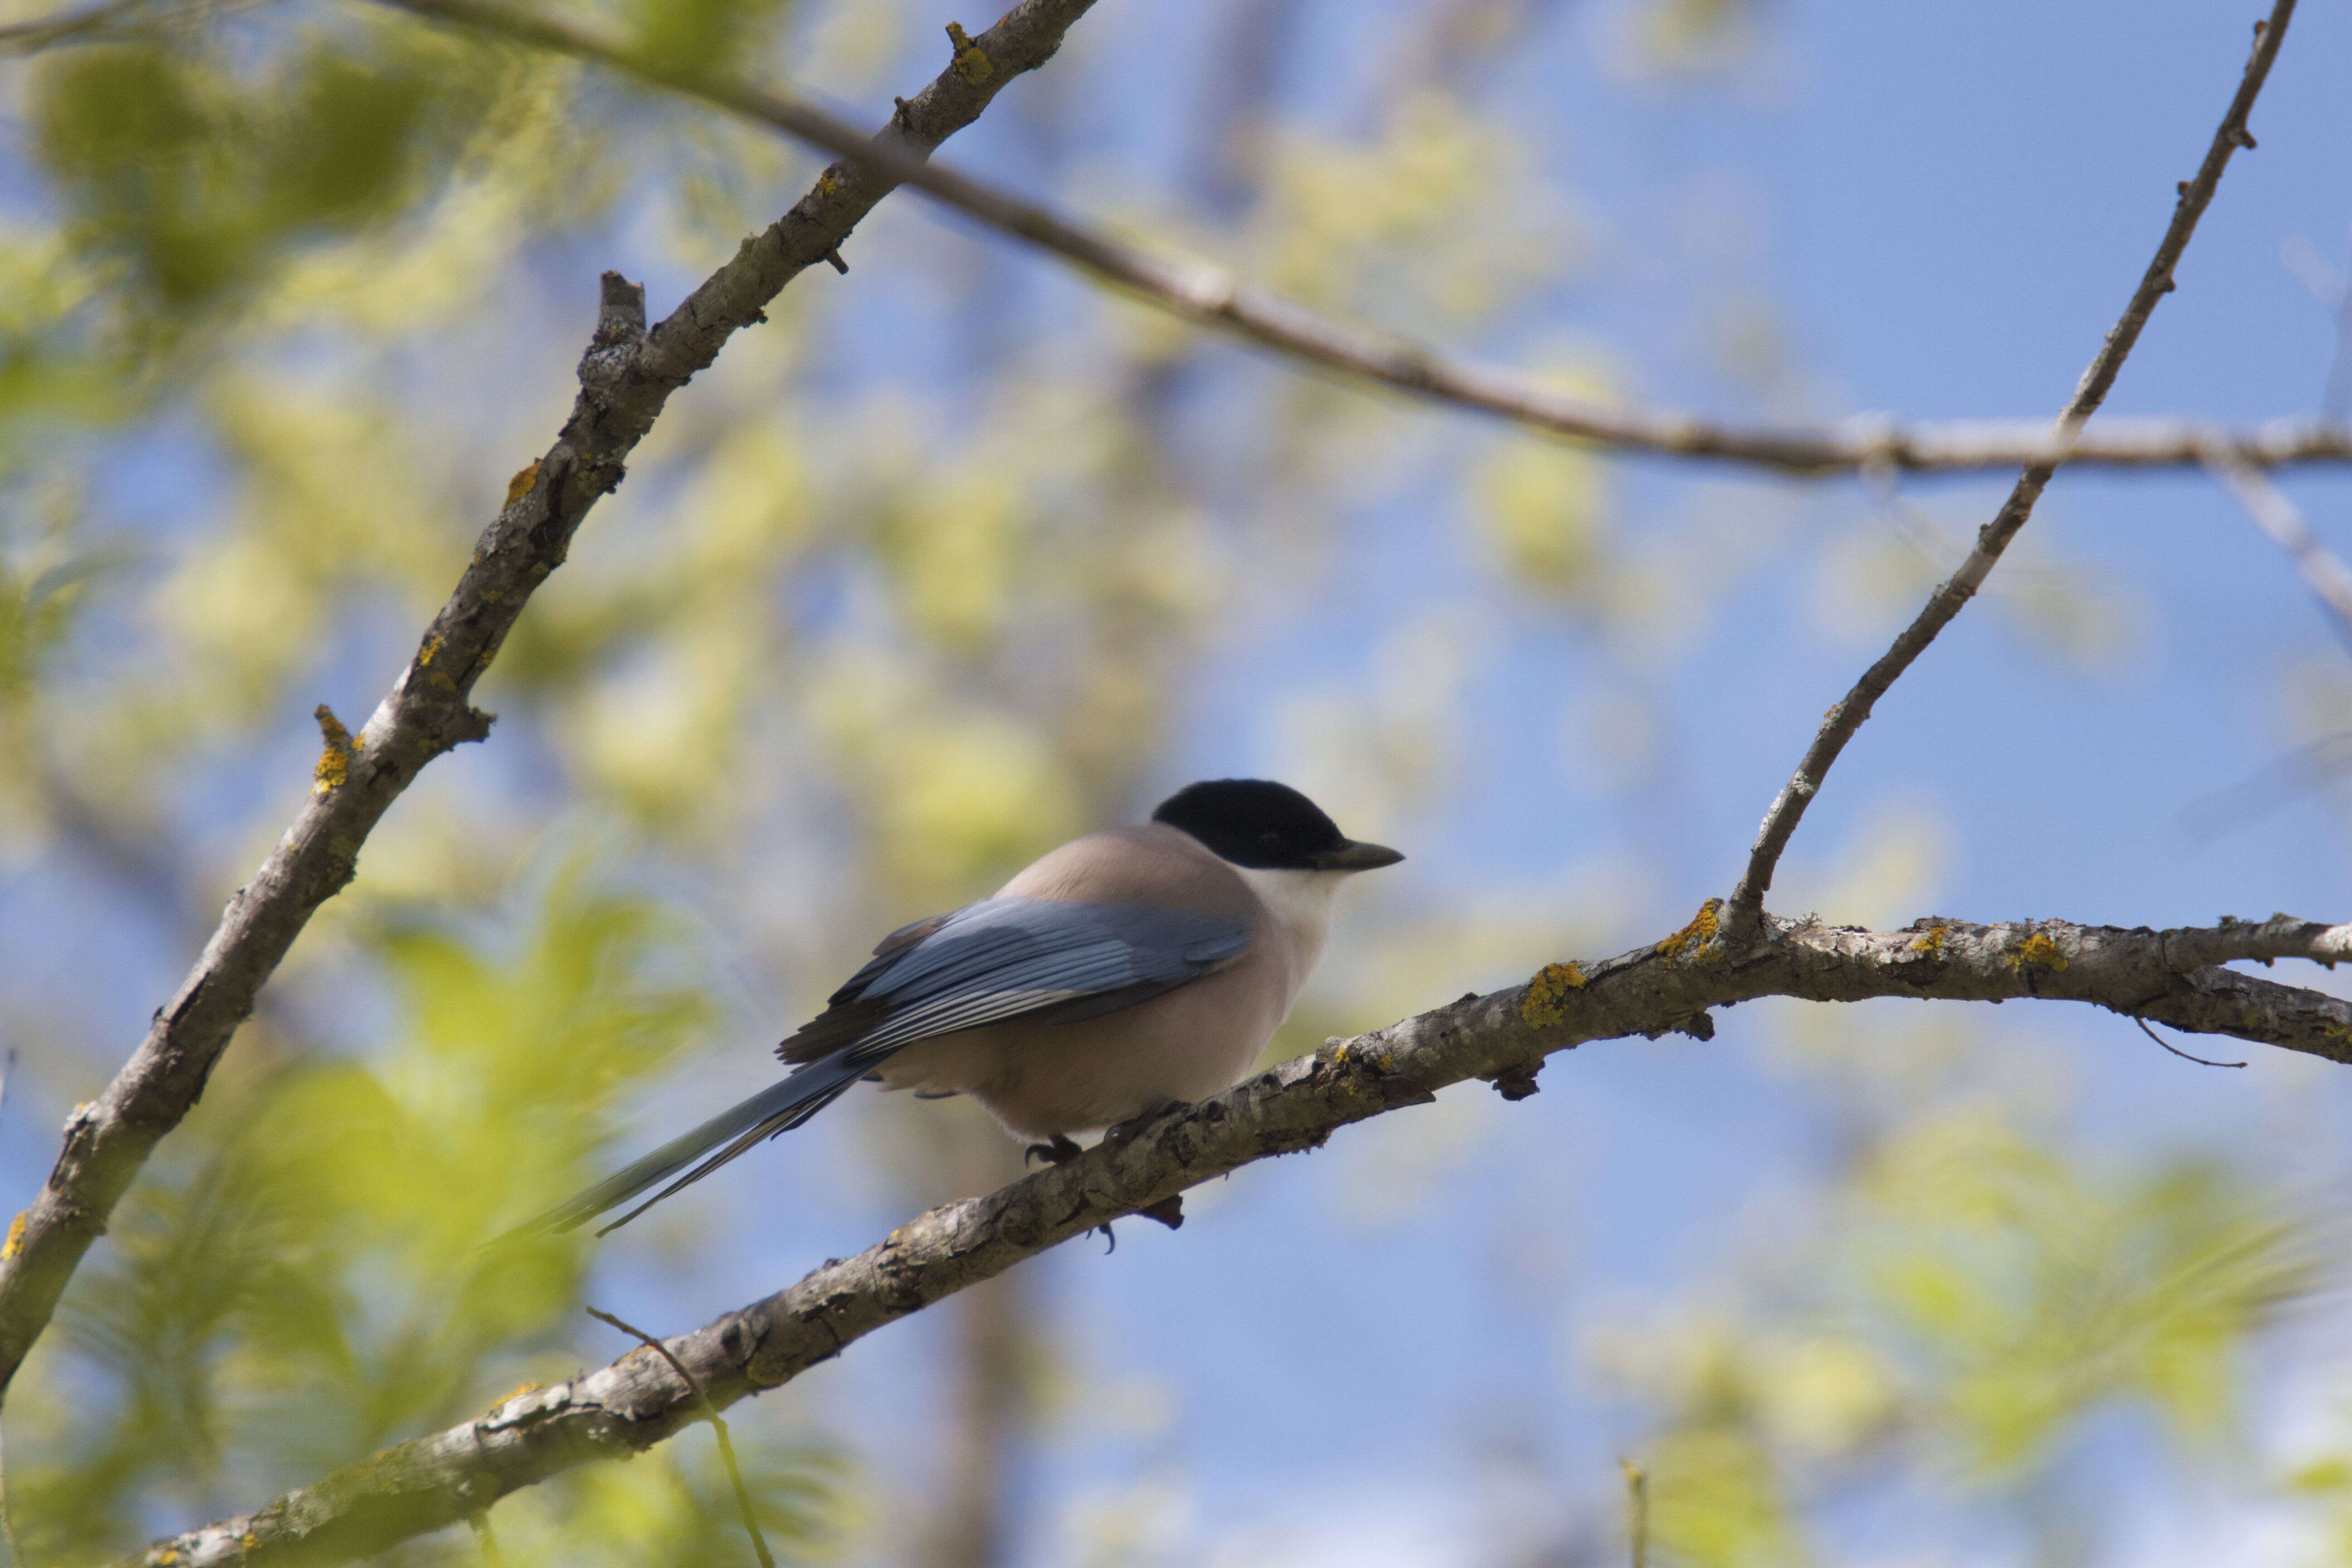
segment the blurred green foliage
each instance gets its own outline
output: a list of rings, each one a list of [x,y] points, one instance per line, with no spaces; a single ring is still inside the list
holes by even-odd
[[[474,46],[399,24],[365,22],[351,40],[306,39],[257,65],[223,50],[131,43],[68,50],[41,60],[29,85],[36,148],[67,208],[66,234],[79,253],[115,274],[119,287],[148,300],[131,320],[156,328],[264,282],[282,252],[394,217],[425,195],[482,123],[501,88],[495,58]]]
[[[158,1496],[198,1510],[270,1494],[487,1405],[526,1378],[562,1375],[572,1366],[587,1248],[579,1236],[484,1251],[500,1227],[589,1180],[612,1155],[604,1128],[615,1100],[708,1035],[710,1010],[673,923],[643,900],[600,889],[576,860],[541,878],[512,940],[471,941],[454,928],[390,924],[365,939],[388,985],[393,1022],[366,1058],[290,1052],[268,1031],[225,1069],[202,1107],[118,1212],[108,1249],[79,1279],[57,1329],[77,1386],[96,1380],[107,1397],[62,1403],[58,1364],[11,1408],[20,1439],[10,1486],[28,1550],[71,1558],[131,1543]],[[561,1504],[604,1523],[577,1539],[642,1543],[682,1563],[740,1534],[730,1496],[677,1444],[652,1464],[587,1480]],[[830,1460],[784,1450],[761,1456],[761,1489],[778,1528],[809,1533],[828,1509]]]
[[[2332,1235],[2300,1203],[2195,1161],[2096,1179],[1981,1103],[1937,1107],[1880,1127],[1845,1180],[1822,1195],[1808,1240],[1780,1223],[1769,1251],[1729,1288],[1601,1332],[1591,1348],[1603,1376],[1645,1408],[1653,1428],[1639,1451],[1651,1474],[1654,1537],[1675,1560],[1716,1568],[1819,1561],[1807,1518],[1843,1489],[1891,1472],[1915,1475],[1961,1497],[2011,1500],[2032,1529],[2084,1528],[2079,1513],[2054,1522],[2027,1506],[2058,1480],[2095,1416],[2114,1407],[2145,1410],[2188,1461],[2243,1470],[2241,1395],[2257,1334],[2326,1281]]]

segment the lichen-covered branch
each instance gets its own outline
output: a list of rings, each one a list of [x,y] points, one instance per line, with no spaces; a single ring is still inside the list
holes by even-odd
[[[2061,461],[2068,461],[2084,426],[2106,395],[2158,302],[2175,289],[2175,269],[2234,152],[2256,145],[2247,121],[2286,32],[2296,0],[2277,0],[2268,21],[2255,23],[2253,46],[2240,83],[2194,177],[2179,185],[2175,214],[2125,310],[2093,358],[2052,432],[2053,455],[2027,463],[1998,514],[1981,529],[1970,555],[1934,593],[1919,615],[1825,716],[1793,774],[1769,805],[1729,905],[1729,920],[1742,932],[1758,921],[1778,860],[1830,768],[1880,699],[1973,596],[2026,521]]]
[[[2032,997],[2088,1003],[2125,1016],[2273,1045],[2352,1064],[2352,1004],[2218,966],[2233,961],[2352,960],[2352,927],[2276,918],[2170,931],[2080,926],[2056,921],[1987,926],[1938,919],[1885,932],[1766,919],[1753,941],[1727,941],[1713,900],[1690,925],[1664,941],[1595,964],[1553,963],[1519,987],[1464,1000],[1296,1059],[1058,1167],[919,1216],[855,1258],[827,1263],[786,1289],[667,1342],[703,1393],[720,1406],[786,1382],[868,1333],[1066,1240],[1262,1158],[1315,1148],[1342,1126],[1431,1100],[1434,1089],[1476,1077],[1513,1100],[1533,1093],[1545,1058],[1591,1040],[1678,1031],[1711,1037],[1710,1010],[1773,995],[1840,1003],[1885,997],[1984,1001]],[[704,1414],[698,1394],[660,1357],[641,1349],[592,1373],[513,1397],[473,1421],[394,1448],[252,1512],[159,1542],[124,1563],[151,1568],[347,1561],[482,1511],[505,1494],[590,1459],[625,1458],[661,1441]]]
[[[1870,416],[1827,427],[1744,426],[1707,421],[1685,413],[1600,404],[1564,395],[1524,374],[1475,363],[1381,331],[1331,320],[1204,262],[1151,253],[969,174],[893,157],[887,147],[869,148],[856,128],[814,106],[731,75],[689,69],[632,48],[619,34],[587,22],[486,0],[383,0],[387,4],[598,63],[770,127],[917,188],[985,225],[1039,247],[1156,307],[1337,374],[1489,414],[1554,435],[1626,452],[1740,463],[1806,475],[1861,470],[1958,471],[2057,463],[2140,468],[2189,466],[2216,458],[2250,468],[2352,461],[2352,426],[2290,420],[2244,431],[2184,419],[2126,419],[2071,431],[2036,420],[1980,419],[1916,425]]]
[[[711,275],[668,317],[647,331],[642,290],[608,272],[597,330],[579,369],[580,389],[569,419],[551,448],[519,474],[454,592],[427,629],[409,666],[356,737],[321,709],[325,743],[311,796],[258,873],[233,897],[196,964],[108,1089],[68,1120],[62,1152],[40,1196],[13,1224],[0,1253],[0,1393],[48,1321],[66,1283],[152,1150],[186,1114],[258,992],[318,906],[351,880],[365,837],[423,766],[460,742],[485,737],[491,721],[467,700],[535,587],[562,563],[588,510],[622,481],[625,463],[677,387],[711,363],[731,333],[761,319],[761,309],[798,273],[829,257],[893,184],[863,163],[835,163],[793,209]],[[1093,0],[1024,0],[984,34],[966,40],[939,77],[900,108],[877,141],[899,159],[919,159],[977,117],[1007,81],[1045,61]]]

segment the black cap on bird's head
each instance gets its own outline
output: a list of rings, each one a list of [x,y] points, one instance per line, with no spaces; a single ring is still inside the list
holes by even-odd
[[[1193,783],[1160,803],[1151,819],[1183,831],[1231,864],[1249,868],[1339,871],[1361,871],[1395,864],[1404,857],[1390,847],[1347,839],[1328,816],[1299,791],[1273,781],[1230,779]]]

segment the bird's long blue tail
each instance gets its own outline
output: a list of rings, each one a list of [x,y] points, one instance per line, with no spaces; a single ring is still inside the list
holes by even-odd
[[[607,1234],[669,1195],[726,1164],[764,1139],[800,1125],[833,1101],[872,1068],[870,1064],[849,1065],[836,1053],[804,1065],[778,1083],[749,1098],[509,1233],[501,1241],[530,1235],[568,1231],[667,1181],[668,1184],[623,1216],[599,1229],[598,1236]]]

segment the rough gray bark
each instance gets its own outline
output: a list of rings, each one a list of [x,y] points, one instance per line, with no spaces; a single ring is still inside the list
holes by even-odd
[[[2218,967],[2231,961],[2352,960],[2352,927],[2275,918],[2168,931],[2037,922],[1985,926],[1935,919],[1886,933],[1768,918],[1747,943],[1727,941],[1713,900],[1691,924],[1665,940],[1590,967],[1553,963],[1519,987],[1463,1000],[1294,1060],[1065,1164],[920,1215],[852,1259],[830,1261],[786,1289],[667,1343],[719,1405],[782,1384],[868,1333],[1080,1234],[1259,1159],[1318,1147],[1341,1126],[1432,1100],[1433,1089],[1477,1077],[1514,1100],[1531,1093],[1547,1057],[1595,1039],[1678,1032],[1711,1037],[1710,1009],[1771,995],[1834,1002],[1882,997],[1990,1001],[2032,997],[2085,1002],[2129,1017],[2270,1044],[2352,1064],[2352,1004]],[[590,1459],[625,1458],[657,1443],[700,1416],[698,1399],[658,1357],[641,1349],[591,1374],[515,1396],[471,1422],[407,1443],[246,1515],[176,1535],[122,1563],[150,1568],[346,1561],[488,1509],[500,1496]]]
[[[0,1394],[50,1319],[64,1286],[150,1152],[194,1105],[215,1062],[312,911],[351,879],[364,837],[424,765],[462,742],[484,738],[491,721],[467,700],[535,587],[563,561],[572,536],[595,501],[621,483],[626,460],[675,390],[712,362],[730,334],[762,319],[762,307],[802,270],[826,260],[894,183],[861,161],[831,166],[805,197],[708,279],[668,317],[647,331],[641,289],[608,272],[596,333],[580,364],[580,390],[568,422],[549,451],[516,476],[506,505],[481,538],[457,588],[426,631],[410,665],[355,739],[321,708],[326,744],[310,798],[263,867],[231,900],[196,965],[105,1092],[68,1121],[63,1150],[40,1196],[12,1225],[0,1251]],[[919,159],[978,116],[1007,81],[1045,61],[1093,0],[1024,0],[984,34],[960,41],[945,71],[901,107],[877,140],[898,162]]]
[[[1564,396],[1516,372],[1475,363],[1384,332],[1328,319],[1208,263],[1153,254],[961,172],[894,158],[887,148],[869,149],[856,128],[814,106],[737,78],[691,71],[643,57],[616,33],[576,19],[529,12],[492,0],[386,0],[383,3],[601,64],[780,131],[915,187],[987,226],[1044,249],[1160,309],[1340,375],[1498,416],[1550,434],[1627,453],[1725,461],[1811,475],[1847,471],[1955,471],[2028,466],[2183,467],[2217,459],[2253,468],[2352,461],[2352,426],[2286,420],[2252,430],[2231,430],[2190,420],[2117,420],[2093,429],[2028,420],[1973,420],[1912,426],[1872,416],[1826,428],[1742,426],[1709,422],[1684,413],[1600,405]],[[2210,185],[2183,200],[2201,211]]]
[[[2294,13],[2295,0],[2277,0],[2267,22],[2255,23],[2253,46],[2239,85],[2195,176],[2179,186],[2175,213],[2126,308],[2093,358],[2051,435],[2053,455],[2027,463],[1997,516],[1982,528],[1969,557],[1934,593],[1919,615],[1826,715],[1795,772],[1769,805],[1729,906],[1729,920],[1743,932],[1759,920],[1778,859],[1832,764],[1882,696],[1975,595],[2028,518],[2061,461],[2071,461],[2071,448],[2110,388],[2158,302],[2175,289],[2174,271],[2234,152],[2256,145],[2246,122]]]

